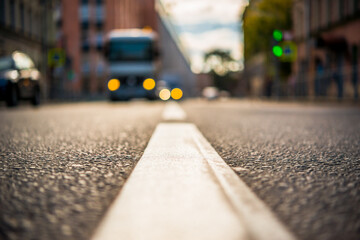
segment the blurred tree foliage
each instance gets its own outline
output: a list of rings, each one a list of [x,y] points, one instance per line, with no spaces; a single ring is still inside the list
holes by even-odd
[[[230,53],[230,51],[221,49],[215,49],[208,52],[204,55],[204,59],[205,65],[208,70],[210,75],[214,81],[214,85],[221,90],[226,90],[232,92],[237,83],[237,79],[233,75],[233,70],[238,63],[234,60]]]
[[[269,55],[271,50],[272,34],[275,29],[284,30],[289,30],[292,26],[291,14],[292,0],[250,0],[248,5],[245,9],[243,16],[244,45],[244,56],[246,61],[256,54],[265,51],[267,56]]]

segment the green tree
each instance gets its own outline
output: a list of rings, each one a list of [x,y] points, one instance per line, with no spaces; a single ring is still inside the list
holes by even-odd
[[[266,91],[268,95],[275,93],[279,94],[278,86],[279,81],[286,81],[291,71],[291,62],[277,62],[272,50],[274,43],[273,34],[274,30],[290,30],[292,27],[292,0],[250,0],[248,5],[245,10],[242,17],[243,19],[242,26],[243,24],[244,42],[244,56],[245,66],[248,66],[249,60],[256,55],[260,53],[265,56],[264,69],[265,67],[265,79],[264,92]],[[276,88],[275,92],[271,93],[274,86]]]
[[[208,70],[214,81],[214,85],[220,89],[230,91],[236,86],[236,79],[232,77],[231,73],[235,70],[238,63],[234,60],[230,53],[230,51],[221,49],[215,49],[208,52],[204,55],[204,59],[205,65]]]
[[[291,14],[292,0],[251,0],[245,10],[243,17],[244,46],[244,56],[246,61],[256,54],[262,52],[270,53],[269,51],[271,47],[272,34],[275,29],[288,30],[292,28]]]

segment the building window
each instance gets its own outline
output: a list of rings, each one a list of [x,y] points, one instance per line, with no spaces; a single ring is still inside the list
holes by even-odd
[[[82,81],[83,87],[83,92],[84,94],[88,94],[90,91],[90,78],[86,76],[86,77],[84,76],[82,80],[83,82]]]
[[[329,26],[331,22],[331,16],[330,18],[331,14],[331,2],[333,1],[329,0],[326,0],[326,25]]]
[[[54,19],[56,23],[56,26],[59,28],[61,28],[62,24],[62,14],[61,3],[58,3],[56,7],[55,8],[54,15]]]
[[[342,20],[344,17],[344,8],[345,4],[343,0],[339,0],[338,2],[339,12],[339,19],[337,20]]]
[[[35,25],[34,34],[36,37],[36,38],[40,38],[41,34],[41,30],[40,26],[41,22],[40,14],[38,12],[35,17],[36,21],[36,24],[33,25]]]
[[[89,6],[87,5],[82,5],[81,7],[80,5],[79,12],[80,20],[82,24],[83,29],[84,28],[87,28],[89,23],[90,14],[89,13]]]
[[[358,62],[358,57],[359,53],[358,49],[359,49],[357,45],[353,45],[352,48],[352,81],[355,92],[354,90],[354,98],[356,98],[357,99],[359,94],[358,93],[358,85],[359,81]]]
[[[96,24],[98,28],[102,28],[105,16],[104,11],[104,7],[101,5],[97,5],[95,9],[96,13]]]
[[[319,2],[317,1],[312,2],[314,3],[313,9],[314,23],[314,30],[316,31],[318,29],[319,25],[319,16],[318,14],[319,10],[318,12],[319,5],[318,7]]]
[[[10,23],[11,27],[15,28],[16,27],[15,14],[15,5],[14,1],[10,1]]]
[[[321,17],[322,20],[321,21],[322,23],[321,24],[323,28],[327,26],[328,22],[328,4],[327,6],[328,0],[322,0],[321,8],[321,12],[322,16]]]
[[[81,34],[81,38],[82,50],[85,52],[89,51],[90,47],[89,34],[89,30],[87,29],[82,29]]]
[[[32,28],[31,30],[32,34],[33,37],[37,37],[37,27],[38,23],[37,14],[35,11],[35,9],[32,16],[33,21]]]
[[[310,18],[310,32],[315,31],[317,28],[318,24],[317,3],[319,2],[315,1],[311,1],[309,4],[310,10],[309,8]]]
[[[316,31],[320,29],[321,27],[321,1],[319,0],[317,1],[315,1],[314,14],[315,12],[316,25],[315,29]]]
[[[360,6],[358,5],[360,5],[360,1],[358,0],[353,0],[353,13],[357,13],[359,10]]]
[[[353,45],[352,48],[352,61],[354,69],[357,69],[358,63],[358,47],[357,45]]]
[[[1,25],[5,25],[5,0],[0,0],[0,23]]]
[[[25,17],[24,4],[22,3],[20,3],[20,28],[22,32],[25,32]]]
[[[28,11],[28,32],[31,37],[32,34],[32,12],[30,8]]]
[[[98,32],[96,35],[96,46],[98,50],[101,50],[103,46],[103,32]]]
[[[88,58],[84,58],[82,62],[81,71],[84,75],[88,76],[89,75],[91,70],[89,60],[88,62]]]

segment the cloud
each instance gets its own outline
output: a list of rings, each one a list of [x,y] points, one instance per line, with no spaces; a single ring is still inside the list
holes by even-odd
[[[224,0],[220,1],[216,0],[161,0],[164,2],[165,6],[171,14],[177,23],[186,24],[194,24],[202,22],[218,22],[225,23],[232,22],[239,19],[241,10],[245,5],[247,1],[231,0]]]
[[[214,49],[222,49],[229,50],[234,59],[242,63],[243,49],[243,44],[241,43],[239,33],[232,30],[228,28],[222,28],[197,34],[187,32],[181,33],[179,37],[181,42],[188,51],[192,64],[192,69],[196,72],[202,71],[204,63],[203,59],[205,53],[210,51]]]
[[[240,38],[239,33],[227,28],[221,28],[210,31],[203,32],[199,34],[185,32],[180,34],[180,39],[184,46],[188,49],[190,53],[204,53],[210,50],[219,48],[222,49],[226,49],[231,51],[233,57],[238,60],[241,58],[241,51],[242,51]]]
[[[248,0],[161,0],[172,17],[180,39],[182,43],[189,53],[192,64],[192,68],[197,72],[203,68],[203,57],[205,53],[213,49],[224,49],[229,50],[234,58],[240,62],[242,61],[243,51],[242,34],[240,31],[240,13],[247,4]]]
[[[176,28],[179,33],[185,32],[196,33],[200,33],[214,30],[215,29],[224,28],[228,28],[238,33],[241,28],[241,26],[240,22],[236,21],[235,22],[223,23],[216,22],[212,23],[208,22],[204,23],[192,24],[185,24],[175,25]]]

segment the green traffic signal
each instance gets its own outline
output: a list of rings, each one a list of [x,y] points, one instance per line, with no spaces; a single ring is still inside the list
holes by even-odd
[[[281,41],[283,37],[283,36],[282,32],[279,30],[274,30],[273,33],[273,38],[277,41]]]
[[[273,54],[277,57],[281,57],[283,53],[283,51],[281,47],[277,45],[272,48]]]

